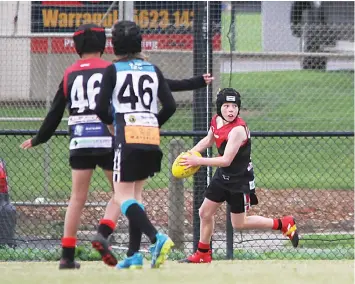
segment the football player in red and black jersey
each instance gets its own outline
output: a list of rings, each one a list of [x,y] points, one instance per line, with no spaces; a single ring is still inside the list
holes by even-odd
[[[106,35],[104,29],[94,24],[86,24],[79,27],[73,36],[76,51],[80,57],[76,62],[66,69],[50,109],[37,134],[34,138],[25,141],[20,145],[24,149],[31,148],[48,141],[51,137],[61,121],[66,107],[68,108],[69,115],[68,124],[70,137],[69,150],[70,154],[69,163],[72,169],[72,191],[65,217],[63,237],[61,241],[62,247],[62,254],[59,266],[60,269],[80,269],[80,264],[74,261],[75,249],[77,241],[77,232],[80,222],[81,214],[85,204],[91,179],[94,169],[98,166],[103,169],[112,187],[113,147],[112,136],[107,128],[93,111],[96,105],[96,96],[100,90],[100,86],[104,70],[111,63],[101,58],[106,46]],[[104,221],[100,226],[106,225],[113,226],[121,213],[111,198],[106,209]],[[116,259],[107,254],[106,259]]]
[[[69,163],[72,169],[72,192],[65,218],[64,233],[62,240],[62,254],[59,269],[75,269],[81,267],[74,259],[75,249],[77,241],[77,232],[80,222],[81,213],[85,204],[93,171],[97,166],[102,168],[112,187],[114,154],[112,136],[107,128],[95,114],[96,100],[101,88],[101,83],[104,71],[112,62],[101,59],[106,45],[106,35],[104,29],[94,24],[86,24],[79,27],[73,36],[76,51],[80,57],[76,62],[65,70],[64,75],[53,101],[51,107],[36,136],[23,142],[20,148],[27,149],[45,143],[51,138],[62,119],[66,106],[70,115],[68,123],[70,137],[69,150],[70,154]],[[120,214],[120,207],[110,198],[104,216],[100,221],[97,232],[106,239],[113,232]],[[183,80],[175,80],[165,79],[171,91],[178,91],[191,90],[203,87],[210,83],[213,79],[208,73],[203,75]],[[97,248],[106,264],[113,267],[118,262],[110,250]],[[140,239],[132,243],[140,243]]]
[[[206,137],[201,140],[190,151],[202,152],[213,145],[215,143],[218,150],[219,156],[211,158],[199,157],[192,155],[183,157],[180,164],[188,167],[195,166],[205,166],[218,167],[205,193],[205,198],[199,210],[200,220],[200,239],[197,251],[186,259],[180,262],[197,263],[208,263],[212,261],[210,246],[211,237],[213,232],[214,224],[214,216],[217,210],[225,200],[230,205],[231,211],[231,219],[233,227],[237,229],[266,229],[279,230],[290,239],[294,247],[298,246],[299,238],[294,218],[290,216],[283,217],[279,219],[274,219],[261,216],[247,216],[247,212],[250,206],[259,203],[255,193],[255,187],[253,166],[251,160],[251,143],[250,132],[246,123],[239,115],[241,104],[241,98],[239,93],[235,90],[231,88],[225,88],[218,93],[216,102],[217,114],[212,118],[210,129]]]

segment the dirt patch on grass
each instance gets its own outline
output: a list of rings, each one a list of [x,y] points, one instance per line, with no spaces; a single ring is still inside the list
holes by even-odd
[[[338,231],[345,231],[352,232],[354,227],[354,192],[350,190],[322,190],[302,189],[270,190],[261,188],[256,190],[260,202],[250,210],[249,215],[260,215],[273,218],[288,215],[293,215],[298,223],[298,227],[303,233]],[[169,218],[169,208],[174,207],[169,202],[169,194],[168,189],[160,189],[158,190],[145,190],[143,196],[146,210],[155,225],[161,227],[167,227]],[[64,222],[65,207],[39,207],[17,206],[17,211],[20,217],[18,222],[21,226],[21,220],[28,224],[30,223],[34,225],[57,222]],[[193,217],[193,195],[192,191],[185,190],[184,195],[183,209],[177,219],[183,221],[186,232],[192,231]],[[82,226],[89,228],[96,227],[99,219],[103,217],[104,211],[104,207],[85,207],[82,218]],[[226,210],[225,204],[218,210],[216,218],[216,230],[225,230]],[[89,197],[89,201],[94,202],[107,202],[112,194],[98,191],[93,193]],[[125,221],[120,227],[123,228],[127,225],[125,218],[121,217],[120,222]]]

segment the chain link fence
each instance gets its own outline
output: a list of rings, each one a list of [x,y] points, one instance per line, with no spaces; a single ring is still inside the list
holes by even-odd
[[[212,94],[212,102],[219,88],[232,86],[242,94],[242,115],[252,131],[253,152],[252,157],[255,168],[257,191],[260,203],[250,213],[273,217],[294,214],[302,237],[300,248],[294,250],[282,235],[263,231],[234,231],[232,240],[225,207],[218,211],[212,245],[216,258],[225,258],[227,254],[243,259],[288,258],[353,258],[354,207],[353,180],[354,77],[353,54],[354,2],[323,2],[318,6],[311,2],[245,2],[209,2],[208,17],[211,21],[208,30],[211,53],[206,64],[215,78],[211,87],[203,92]],[[58,250],[63,229],[64,216],[71,186],[66,118],[66,114],[55,136],[46,144],[26,152],[19,149],[21,142],[34,135],[47,111],[66,67],[76,60],[71,34],[82,22],[101,22],[104,27],[109,29],[115,20],[130,17],[140,25],[144,33],[143,47],[150,61],[158,65],[168,79],[182,79],[205,73],[207,69],[197,69],[193,58],[199,55],[199,45],[194,51],[194,2],[108,2],[76,2],[72,5],[34,2],[4,2],[0,6],[1,19],[0,38],[3,47],[0,51],[0,157],[6,162],[10,199],[16,210],[14,216],[5,212],[15,212],[7,201],[0,204],[0,224],[4,233],[0,237],[0,259],[51,259],[59,257]],[[196,107],[194,92],[174,93],[178,106],[176,114],[163,128],[162,148],[164,152],[164,164],[162,172],[150,180],[144,193],[147,211],[156,226],[171,234],[177,245],[173,257],[179,258],[193,251],[194,216],[198,214],[194,200],[194,191],[201,195],[205,186],[194,187],[193,177],[180,182],[171,177],[169,157],[173,160],[173,153],[191,148],[200,135],[193,131],[196,127],[195,115],[197,111],[214,111],[214,106]],[[94,176],[78,236],[81,259],[99,259],[90,249],[87,242],[94,232],[112,191],[100,170]],[[123,252],[128,243],[126,219],[122,217],[111,241],[117,253]],[[110,36],[104,59],[113,60]],[[148,247],[145,239],[143,250]]]

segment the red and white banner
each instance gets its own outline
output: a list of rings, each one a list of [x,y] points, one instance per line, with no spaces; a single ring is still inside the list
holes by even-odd
[[[193,46],[193,35],[189,34],[166,34],[162,35],[157,34],[153,34],[149,35],[143,35],[142,50],[192,50]],[[64,53],[75,53],[74,42],[72,38],[56,37],[50,38],[46,38],[41,37],[37,38],[31,38],[31,49],[32,53],[55,53],[59,54]],[[216,34],[213,38],[213,50],[220,50],[221,46],[221,42],[220,35]],[[107,39],[105,54],[106,53],[112,54],[113,52],[111,38]]]

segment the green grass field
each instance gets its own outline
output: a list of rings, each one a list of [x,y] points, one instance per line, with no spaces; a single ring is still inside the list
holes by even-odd
[[[354,74],[350,72],[289,71],[275,71],[273,72],[263,72],[233,73],[231,79],[231,86],[239,90],[242,96],[242,115],[248,123],[252,131],[353,131],[354,127]],[[180,106],[173,118],[162,128],[165,130],[192,130],[192,121],[193,111],[191,105]],[[46,113],[45,108],[30,108],[0,107],[1,117],[43,117]],[[41,122],[24,121],[20,122],[6,122],[0,121],[0,129],[36,129],[40,126]],[[229,74],[222,74],[222,87],[229,87]],[[60,125],[60,129],[66,129],[65,121]]]
[[[352,131],[354,126],[354,73],[343,72],[288,71],[286,72],[257,72],[233,74],[231,82],[241,93],[243,98],[242,115],[252,131]],[[353,148],[354,138],[253,138],[253,157],[258,187],[275,188],[353,189],[353,165],[354,161]],[[18,200],[31,200],[44,195],[47,190],[49,195],[61,199],[70,193],[70,170],[68,166],[68,139],[64,137],[53,138],[48,144],[39,146],[26,152],[19,148],[20,143],[30,137],[14,136],[0,136],[0,156],[7,161],[13,199]],[[180,106],[174,117],[164,126],[162,130],[192,130],[192,106]],[[163,137],[162,142],[164,157],[162,171],[149,182],[147,188],[168,188],[170,167],[168,162],[169,142],[173,137]],[[23,117],[43,117],[47,112],[42,108],[28,108],[2,107],[0,111],[2,116]],[[41,122],[0,122],[0,129],[37,129]],[[103,174],[99,170],[95,175],[91,190],[103,188],[108,191],[107,183],[103,178]],[[50,161],[48,187],[45,183],[46,151],[50,152]],[[225,73],[222,77],[223,86],[229,86],[229,76]],[[186,149],[192,147],[192,138],[184,138]],[[191,178],[185,182],[185,188],[191,188],[193,182]],[[65,121],[58,128],[64,131],[67,127]]]
[[[252,131],[354,131],[354,74],[349,72],[286,71],[284,72],[254,72],[244,73],[222,74],[222,87],[233,86],[242,93],[242,115]],[[253,138],[253,157],[258,187],[264,187],[273,189],[286,188],[353,189],[353,168],[354,163],[353,146],[353,138],[266,138]],[[0,136],[0,156],[6,160],[10,177],[12,196],[15,200],[32,199],[38,196],[55,195],[60,199],[68,196],[70,189],[70,170],[68,166],[67,138],[61,137],[53,138],[48,145],[42,145],[27,152],[20,150],[18,146],[26,137]],[[237,13],[235,21],[235,43],[236,51],[245,52],[262,52],[262,18],[260,13]],[[180,107],[175,115],[162,129],[166,130],[193,130],[192,109],[190,105]],[[167,157],[170,137],[163,137],[162,142],[164,157],[162,171],[149,182],[148,188],[158,188],[169,187],[169,165]],[[43,117],[46,113],[45,108],[30,108],[0,107],[1,117]],[[222,14],[221,30],[222,36],[222,48],[225,52],[230,50],[228,35],[231,20],[230,11],[225,10]],[[0,129],[38,129],[40,122],[0,122]],[[94,176],[92,190],[103,188],[108,191],[107,181],[103,179],[102,171],[97,171]],[[49,178],[45,178],[44,169],[46,165],[46,151],[49,152],[50,167],[48,168]],[[191,138],[185,138],[186,148],[190,148],[193,142]],[[184,183],[187,188],[193,186],[191,177]],[[58,129],[67,130],[66,123],[62,122]]]
[[[353,131],[354,127],[354,74],[350,72],[328,72],[306,71],[275,71],[271,72],[232,73],[231,86],[239,90],[242,96],[242,108],[247,111],[243,115],[252,130],[257,131]],[[222,86],[229,86],[229,74],[222,75]]]
[[[237,13],[235,19],[235,29],[236,33],[235,38],[235,50],[241,52],[258,52],[262,51],[262,17],[260,13]],[[228,37],[232,40],[232,33],[228,34],[230,29],[230,24],[231,20],[230,11],[222,13],[222,49],[225,51],[230,51],[230,46],[232,42],[230,44]]]
[[[1,278],[3,283],[12,284],[24,282],[29,284],[66,283],[83,283],[87,284],[110,283],[127,283],[138,284],[145,283],[149,284],[162,283],[186,283],[190,284],[199,283],[213,284],[218,283],[232,284],[239,283],[271,284],[287,282],[289,284],[310,283],[315,284],[338,283],[349,284],[354,282],[353,269],[354,271],[353,261],[284,261],[217,261],[211,264],[192,265],[190,264],[179,264],[175,262],[168,261],[164,266],[157,270],[149,269],[147,261],[144,269],[140,270],[119,271],[114,269],[110,269],[99,262],[83,262],[81,270],[75,271],[59,271],[57,268],[58,262],[23,263],[15,262],[0,263],[0,270]]]
[[[300,240],[299,244],[299,248],[313,248],[317,249],[321,248],[327,250],[325,249],[348,248],[354,250],[354,235],[352,234],[315,234],[304,234]],[[284,245],[291,247],[292,245],[288,240]]]
[[[353,139],[347,138],[259,138],[253,138],[253,157],[258,187],[274,189],[290,188],[353,189]],[[71,177],[68,165],[67,137],[55,137],[46,145],[41,145],[26,152],[17,147],[25,137],[16,137],[9,137],[1,139],[0,144],[2,151],[1,155],[7,163],[13,200],[33,200],[37,197],[42,196],[46,197],[48,193],[50,199],[56,199],[60,200],[68,196],[70,192]],[[147,188],[165,188],[169,186],[169,180],[170,168],[168,160],[168,144],[171,138],[166,136],[163,140],[164,157],[162,171],[149,181]],[[91,186],[92,190],[99,189],[110,190],[101,170],[95,171],[94,180]],[[49,167],[45,166],[46,156],[44,151],[49,147]],[[45,167],[49,174],[48,189],[45,188]],[[185,188],[192,188],[192,177],[185,181]],[[187,139],[186,144],[191,146],[191,139]]]

